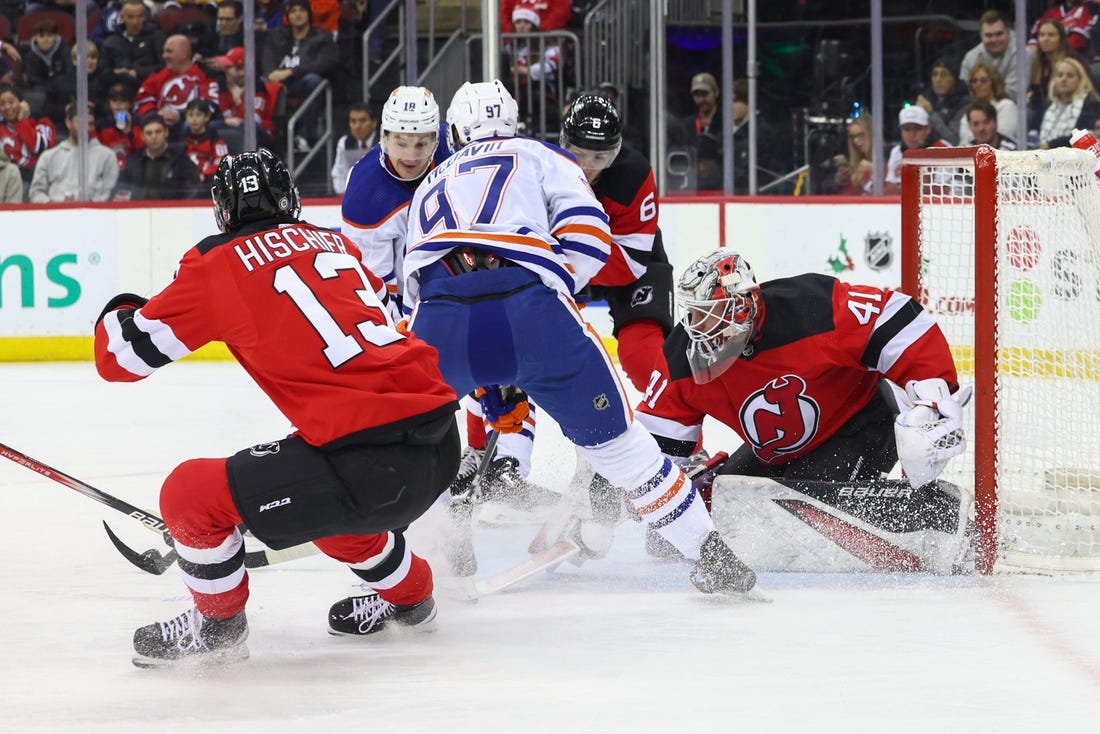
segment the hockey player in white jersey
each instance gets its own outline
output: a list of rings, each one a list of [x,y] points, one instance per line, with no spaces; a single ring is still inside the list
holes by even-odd
[[[444,377],[460,393],[483,387],[482,407],[494,427],[505,432],[518,430],[528,409],[521,395],[500,386],[519,385],[557,422],[566,437],[582,448],[594,468],[616,485],[624,487],[634,512],[695,563],[690,580],[704,593],[743,593],[755,586],[755,574],[736,557],[722,539],[690,481],[634,419],[629,401],[600,339],[581,316],[573,297],[608,260],[613,250],[606,216],[577,163],[555,144],[515,136],[518,119],[516,102],[499,81],[462,85],[446,114],[455,153],[426,177],[412,200],[405,258],[404,296],[412,311],[411,326],[417,336],[437,348]],[[596,556],[603,551],[586,532],[601,530],[592,522],[579,526],[576,538]]]
[[[359,246],[365,265],[383,280],[392,303],[391,313],[396,321],[402,318],[399,289],[407,223],[408,207],[417,186],[431,169],[450,154],[449,146],[439,144],[447,129],[440,124],[439,107],[431,92],[426,87],[402,86],[393,90],[382,109],[380,141],[353,167],[342,203],[342,217],[346,225],[345,234]]]
[[[393,90],[382,109],[380,141],[352,168],[342,204],[342,217],[346,226],[343,232],[359,246],[365,266],[384,280],[390,300],[391,314],[396,322],[403,318],[400,287],[408,217],[408,206],[418,185],[432,168],[450,155],[451,149],[446,139],[448,127],[440,124],[439,107],[431,92],[426,87],[402,86]],[[492,461],[482,483],[483,497],[522,507],[551,503],[558,495],[525,480],[530,468],[531,444],[520,435],[503,437],[498,446],[498,457]],[[479,410],[466,419],[479,423],[468,434],[476,437],[478,450],[485,447],[485,432]],[[473,475],[481,452],[469,450],[463,457],[463,467],[468,477]],[[532,438],[535,418],[533,409],[522,432]],[[472,407],[478,404],[466,395],[462,404]]]

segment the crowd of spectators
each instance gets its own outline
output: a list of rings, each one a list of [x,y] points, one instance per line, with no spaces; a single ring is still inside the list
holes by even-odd
[[[91,4],[87,40],[80,44],[86,52],[89,108],[87,198],[94,201],[205,196],[203,183],[228,151],[243,149],[245,57],[243,45],[243,0],[147,3],[142,0],[102,0]],[[71,201],[78,196],[73,161],[79,138],[76,115],[78,45],[73,37],[75,24],[45,12],[35,23],[33,36],[20,45],[14,35],[0,39],[0,193],[3,203]],[[336,35],[342,9],[339,0],[255,0],[258,81],[252,113],[260,146],[286,146],[286,120],[325,79],[344,94],[359,60],[339,57]],[[321,103],[304,111],[295,142],[300,150],[310,150],[322,135]],[[73,6],[60,4],[48,8],[73,13]],[[18,18],[30,11],[25,4],[15,10]],[[21,183],[17,194],[13,176]]]
[[[881,166],[886,195],[899,192],[896,168],[905,150],[922,147],[987,144],[1001,150],[1067,147],[1073,129],[1100,129],[1100,93],[1096,92],[1100,69],[1100,33],[1093,34],[1100,19],[1100,2],[1055,2],[1029,26],[1026,64],[1018,69],[1014,25],[1002,11],[988,10],[978,18],[978,42],[969,48],[944,47],[926,70],[925,84],[913,98],[887,100],[887,109],[898,110],[898,126],[885,128],[885,141],[875,141],[866,104],[853,104],[853,114],[846,120],[842,140],[818,171],[829,173],[811,192],[861,196],[872,193],[873,172]],[[696,190],[722,190],[723,119],[720,111],[720,84],[711,72],[699,69],[692,77],[688,91],[697,112],[669,123],[669,142],[689,149],[695,157]],[[774,140],[774,124],[756,112],[758,185],[764,185],[776,175],[789,172],[794,164]],[[734,194],[747,192],[748,143],[743,121],[749,118],[743,78],[733,83]],[[1022,84],[1026,92],[1026,129],[1018,129],[1017,88]]]
[[[285,121],[323,81],[343,85],[361,65],[357,55],[342,54],[341,0],[152,0],[97,0],[82,49],[86,51],[91,143],[99,167],[109,152],[118,168],[111,190],[103,196],[101,171],[87,181],[89,198],[135,199],[198,194],[223,155],[243,148],[245,120],[254,119],[259,145],[310,151],[330,125],[343,133],[342,123],[322,118],[323,105],[316,101],[303,111],[290,137]],[[920,74],[927,82],[912,98],[886,100],[891,120],[900,106],[897,128],[890,124],[876,142],[867,114],[852,114],[832,155],[827,184],[817,193],[868,194],[877,167],[893,192],[891,160],[913,147],[986,143],[1002,149],[1064,146],[1074,128],[1094,129],[1100,119],[1100,99],[1094,82],[1100,70],[1100,38],[1094,38],[1100,2],[1057,2],[1030,22],[1027,63],[1018,65],[1013,22],[999,10],[987,10],[978,20],[977,44],[947,48]],[[5,201],[70,201],[71,160],[79,138],[72,120],[79,57],[71,27],[43,15],[26,42],[16,45],[14,35],[0,40],[0,193]],[[736,78],[728,101],[712,69],[695,69],[686,87],[671,91],[691,98],[694,113],[666,120],[670,145],[691,153],[693,190],[718,191],[723,187],[723,137],[728,113],[733,117],[734,193],[749,193],[749,121],[753,120],[757,185],[785,179],[799,158],[780,122],[749,108],[747,79]],[[575,49],[534,43],[543,31],[576,30],[575,4],[567,0],[501,0],[501,31],[512,35],[505,45],[511,75],[532,90],[532,82],[550,89]],[[378,118],[367,104],[349,104],[347,134],[340,138],[329,183],[338,194],[348,169],[372,143]],[[254,2],[257,81],[254,110],[245,111],[245,53],[242,45],[245,1]],[[1017,89],[1026,89],[1026,129],[1017,129]],[[529,117],[538,110],[538,101],[515,90]],[[378,2],[362,10],[362,28],[377,16]],[[362,54],[378,54],[377,38],[372,35]],[[555,121],[562,101],[551,94],[542,104],[553,105]],[[19,197],[13,193],[13,175],[22,183]],[[609,81],[609,96],[621,91]]]

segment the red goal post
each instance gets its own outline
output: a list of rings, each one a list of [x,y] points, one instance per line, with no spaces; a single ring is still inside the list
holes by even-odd
[[[943,477],[974,493],[978,531],[977,566],[984,574],[995,570],[1100,571],[1100,183],[1094,173],[1097,161],[1091,153],[1074,149],[1008,152],[981,146],[969,148],[937,148],[906,152],[902,169],[902,291],[918,299],[939,323],[952,347],[962,383],[972,382],[976,393],[967,411],[968,452],[951,461]]]

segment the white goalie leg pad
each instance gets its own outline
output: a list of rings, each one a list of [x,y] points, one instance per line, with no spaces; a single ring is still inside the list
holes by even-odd
[[[716,478],[712,490],[712,516],[716,525],[740,559],[758,571],[823,572],[920,571],[944,574],[955,572],[970,552],[972,499],[953,485],[941,481],[937,486],[951,497],[958,497],[959,522],[955,533],[927,529],[911,532],[892,532],[884,530],[772,479],[729,475]]]
[[[698,559],[700,546],[714,526],[699,496],[678,466],[662,454],[653,437],[638,423],[632,423],[626,432],[613,440],[595,447],[585,447],[585,453],[595,470],[615,485],[626,488],[627,499],[640,519],[648,523],[689,559]]]

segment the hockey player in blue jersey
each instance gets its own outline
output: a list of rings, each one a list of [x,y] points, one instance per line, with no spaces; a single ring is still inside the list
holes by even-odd
[[[449,146],[440,143],[447,130],[440,123],[438,106],[431,92],[424,87],[402,86],[393,90],[382,109],[380,141],[352,168],[342,203],[342,217],[346,225],[344,233],[359,246],[365,265],[383,279],[390,297],[395,321],[402,319],[399,287],[405,239],[408,207],[417,186],[431,169],[450,154]]]
[[[519,429],[528,410],[522,394],[500,386],[519,385],[557,422],[566,437],[581,448],[595,469],[617,486],[625,487],[634,512],[695,563],[690,580],[704,593],[744,593],[755,585],[755,574],[737,558],[721,538],[694,487],[633,416],[630,403],[598,335],[585,322],[573,297],[613,255],[607,217],[574,159],[554,144],[516,136],[518,105],[499,81],[462,85],[446,114],[455,153],[429,173],[414,195],[410,210],[404,265],[404,305],[412,310],[411,326],[417,336],[437,348],[445,379],[460,393],[483,387],[482,407],[495,428],[508,432]],[[582,547],[590,547],[585,530],[600,531],[596,523],[581,523],[576,536]]]
[[[394,321],[402,319],[400,286],[409,205],[417,186],[432,168],[450,155],[451,149],[445,137],[449,128],[440,124],[439,107],[431,92],[426,87],[402,86],[394,90],[382,108],[380,141],[352,168],[342,204],[342,217],[346,225],[344,233],[360,247],[364,264],[386,283]],[[533,408],[524,430],[528,438],[525,442],[519,435],[502,437],[500,449],[516,445],[520,449],[504,451],[491,464],[482,484],[483,498],[500,500],[523,508],[553,502],[558,495],[527,481],[535,416]],[[485,432],[479,411],[467,419],[480,423],[469,433],[479,441],[478,450],[485,446]],[[471,477],[481,453],[468,451],[463,458]],[[467,396],[462,401],[467,406],[478,404]]]

